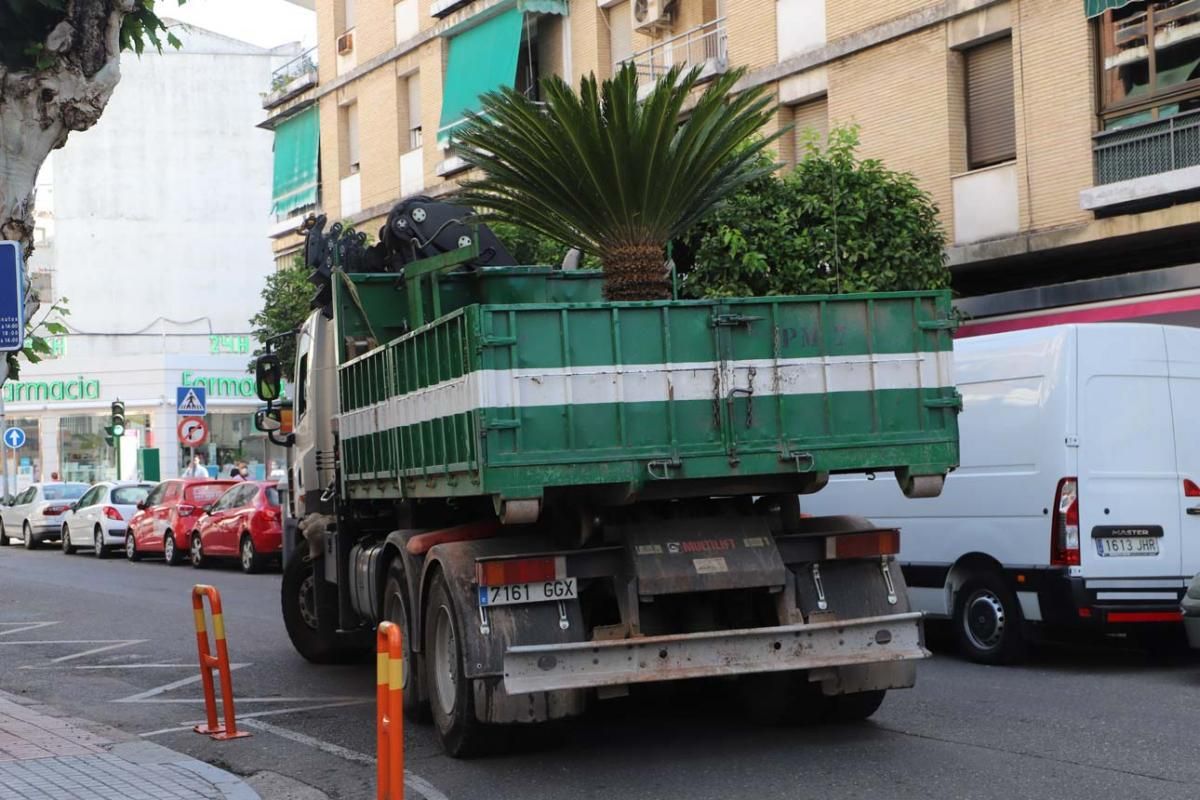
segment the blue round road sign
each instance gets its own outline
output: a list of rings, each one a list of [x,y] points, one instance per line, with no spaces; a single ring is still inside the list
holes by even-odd
[[[23,446],[26,441],[26,435],[22,428],[12,427],[5,430],[3,437],[5,445],[14,450]]]

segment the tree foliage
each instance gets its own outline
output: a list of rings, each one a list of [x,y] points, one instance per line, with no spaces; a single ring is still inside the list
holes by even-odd
[[[637,69],[628,64],[611,79],[599,83],[594,75],[583,78],[578,93],[556,75],[541,81],[542,105],[509,88],[483,95],[483,110],[455,134],[457,153],[484,176],[466,184],[460,196],[465,202],[489,213],[486,218],[520,225],[599,257],[606,272],[606,294],[613,299],[650,299],[669,295],[663,253],[666,243],[696,223],[712,206],[769,170],[755,163],[755,155],[769,144],[771,137],[746,144],[771,116],[773,102],[763,87],[735,93],[731,90],[744,73],[737,69],[715,77],[699,96],[700,70],[684,73],[678,68],[669,71],[640,102]],[[694,102],[685,121],[679,122],[686,103]]]
[[[309,270],[305,267],[302,257],[297,256],[291,265],[279,269],[268,277],[261,295],[264,305],[250,320],[252,332],[261,343],[276,336],[273,349],[279,355],[285,380],[293,380],[296,337],[285,335],[297,331],[311,312],[311,303],[314,287],[308,280]],[[254,355],[262,353],[265,349],[258,349]]]
[[[572,248],[568,245],[524,226],[501,222],[495,222],[489,226],[514,258],[517,264],[555,266],[561,265],[565,257]],[[598,259],[590,254],[584,253],[579,264],[583,268],[596,268],[600,266]]]
[[[796,169],[781,176],[761,176],[700,223],[687,238],[695,260],[683,276],[680,291],[689,297],[751,296],[929,289],[948,287],[951,278],[944,256],[945,237],[937,217],[938,207],[909,174],[890,171],[879,160],[858,158],[856,152],[859,141],[857,127],[832,129],[824,150],[811,138]]]
[[[51,37],[56,28],[69,19],[68,0],[0,0],[0,64],[13,70],[32,71],[51,69],[56,65],[59,53],[55,43],[60,41],[69,46],[69,38]],[[135,52],[140,55],[148,44],[161,53],[164,42],[178,49],[181,43],[166,27],[155,11],[156,0],[125,0],[130,9],[120,22],[119,45],[121,49]],[[121,5],[120,0],[74,0],[75,5],[91,5],[97,10],[91,15],[77,13],[76,17],[85,19],[106,14],[110,7]],[[74,31],[75,36],[86,35],[86,32]],[[181,5],[187,0],[176,0]]]

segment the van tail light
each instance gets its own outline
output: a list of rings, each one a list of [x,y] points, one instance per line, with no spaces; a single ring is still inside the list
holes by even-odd
[[[1200,487],[1192,479],[1183,479],[1183,486],[1185,497],[1200,497]]]
[[[1051,564],[1055,566],[1071,566],[1080,564],[1079,503],[1077,478],[1068,477],[1060,480],[1057,487],[1054,506],[1054,512],[1051,530]]]
[[[116,521],[123,521],[123,518],[119,511],[115,508],[110,506],[105,506],[103,511],[105,518]]]
[[[196,506],[188,504],[181,503],[177,505],[177,510],[180,516],[185,517],[190,516],[197,511]]]
[[[900,534],[898,530],[891,529],[859,533],[844,534],[826,537],[826,558],[831,559],[858,559],[884,556],[898,554],[900,547]]]

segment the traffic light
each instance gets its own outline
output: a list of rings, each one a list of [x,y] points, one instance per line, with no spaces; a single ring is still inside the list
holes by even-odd
[[[105,430],[113,437],[118,438],[122,436],[126,427],[125,404],[119,398],[111,404],[111,427]]]
[[[117,444],[117,438],[114,434],[114,426],[104,426],[105,437],[105,441],[108,446],[116,448]]]

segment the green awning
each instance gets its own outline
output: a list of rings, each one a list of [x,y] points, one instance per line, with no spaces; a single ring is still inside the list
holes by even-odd
[[[1106,11],[1112,9],[1118,9],[1138,0],[1084,0],[1085,6],[1085,14],[1088,19],[1101,15]]]
[[[445,144],[454,130],[466,121],[468,114],[478,112],[481,108],[480,96],[485,93],[514,85],[525,13],[515,6],[455,36],[449,40],[449,52],[443,86],[442,108],[438,134],[439,143]]]
[[[568,4],[567,0],[517,0],[517,8],[523,12],[553,14],[564,15],[568,15]]]
[[[315,105],[280,124],[275,130],[274,155],[273,200],[272,214],[282,217],[293,211],[317,203],[318,177],[319,124],[317,107]]]

